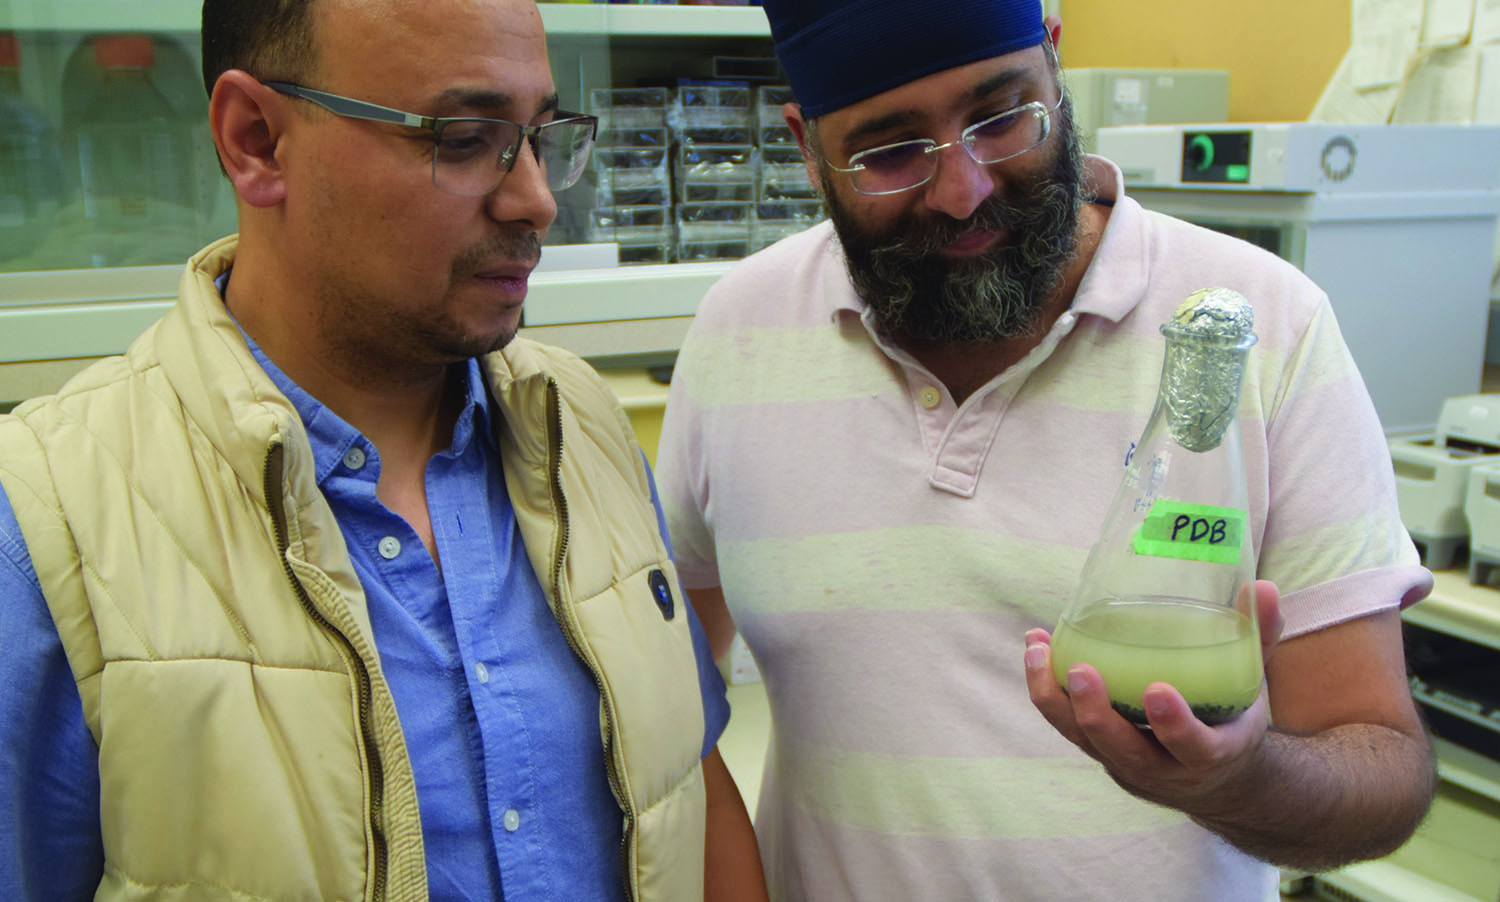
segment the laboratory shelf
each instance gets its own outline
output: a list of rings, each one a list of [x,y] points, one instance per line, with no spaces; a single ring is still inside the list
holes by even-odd
[[[1403,621],[1494,649],[1500,649],[1500,591],[1488,586],[1476,586],[1469,583],[1466,570],[1461,568],[1434,572],[1434,589],[1430,596],[1402,613]],[[1434,736],[1440,778],[1500,803],[1500,762]],[[1414,680],[1414,695],[1421,702],[1472,724],[1488,729],[1496,729],[1487,709],[1476,701],[1456,696]]]
[[[622,5],[595,3],[540,3],[539,7],[549,36],[633,36],[748,37],[769,36],[769,27],[761,7]],[[202,0],[154,0],[148,3],[123,3],[118,0],[13,0],[0,6],[0,30],[122,31],[197,32],[200,22]]]
[[[770,33],[767,20],[761,7],[643,5],[543,3],[539,5],[548,36],[573,35],[704,37],[768,37]]]
[[[110,31],[181,32],[197,32],[200,28],[202,0],[153,0],[143,3],[126,3],[119,0],[11,0],[5,4],[0,4],[0,30]]]
[[[523,335],[563,347],[589,359],[637,356],[670,356],[676,353],[702,295],[732,264],[725,262],[538,271],[531,276]],[[82,360],[120,353],[147,326],[166,312],[175,299],[182,268],[179,264],[0,274],[0,367],[60,360]]]
[[[1403,618],[1409,622],[1493,648],[1500,649],[1500,591],[1490,587],[1470,585],[1466,572],[1462,570],[1436,571],[1433,592],[1428,598],[1403,612]]]
[[[1383,860],[1375,860],[1353,864],[1332,872],[1317,875],[1315,879],[1324,886],[1314,890],[1311,899],[1325,899],[1352,900],[1356,902],[1484,902],[1481,898],[1436,881],[1395,863]]]
[[[1442,779],[1500,803],[1500,762],[1438,737],[1430,737],[1438,759],[1438,774]]]

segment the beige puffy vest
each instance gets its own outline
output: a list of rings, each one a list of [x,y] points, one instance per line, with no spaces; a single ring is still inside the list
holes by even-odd
[[[297,414],[252,357],[212,282],[232,263],[235,241],[226,238],[196,255],[183,275],[180,302],[126,351],[83,372],[53,397],[31,400],[0,421],[0,481],[16,512],[82,697],[85,719],[98,743],[105,872],[98,900],[425,900],[426,878],[415,786],[390,690],[382,675],[364,597],[337,524],[316,483],[312,453]],[[531,561],[568,640],[595,675],[601,690],[600,731],[626,827],[621,876],[633,899],[674,902],[702,898],[705,804],[699,757],[705,724],[683,595],[657,529],[640,452],[624,415],[592,370],[567,353],[519,339],[484,363],[504,424],[498,427],[506,481]]]

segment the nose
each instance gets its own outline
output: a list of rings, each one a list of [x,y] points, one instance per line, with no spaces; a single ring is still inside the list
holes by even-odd
[[[496,188],[487,197],[488,210],[491,217],[500,222],[522,224],[543,238],[556,217],[558,210],[555,198],[547,184],[529,138],[522,141],[515,163]]]
[[[958,220],[967,219],[996,189],[996,180],[990,167],[976,162],[962,145],[955,144],[937,152],[936,170],[925,188],[925,202],[928,207]]]

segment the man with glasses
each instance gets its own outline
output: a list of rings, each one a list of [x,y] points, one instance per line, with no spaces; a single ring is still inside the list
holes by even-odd
[[[1431,797],[1433,764],[1405,680],[1398,611],[1432,586],[1399,522],[1386,442],[1323,293],[1290,265],[1248,245],[1145,210],[1124,194],[1115,165],[1080,153],[1055,49],[1061,23],[1043,19],[1036,0],[763,0],[779,55],[799,103],[785,110],[833,221],[776,244],[732,269],[704,300],[678,359],[659,458],[662,492],[683,581],[719,654],[739,630],[763,673],[774,726],[756,824],[773,899],[1135,899],[1231,902],[1277,898],[1277,862],[1316,869],[1387,852],[1408,837]],[[1197,722],[1174,687],[1156,683],[1143,700],[1154,730],[1142,732],[1111,710],[1097,670],[1079,664],[1062,692],[1049,668],[1048,634],[1068,599],[1158,391],[1163,324],[1193,289],[1224,285],[1252,301],[1259,340],[1248,362],[1242,412],[1267,648],[1267,690],[1252,711],[1218,728]]]
[[[538,11],[531,0],[206,0],[203,10],[204,69],[214,141],[237,196],[241,229],[188,261],[178,305],[128,349],[0,421],[0,748],[0,898],[19,899],[764,899],[750,820],[715,745],[728,716],[722,682],[674,574],[642,452],[609,389],[576,357],[515,337],[528,280],[562,191],[580,176],[596,123],[558,108]]]

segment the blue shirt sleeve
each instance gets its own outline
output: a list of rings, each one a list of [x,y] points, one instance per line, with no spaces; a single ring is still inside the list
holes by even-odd
[[[103,852],[99,818],[98,748],[84,721],[80,696],[7,494],[0,488],[0,646],[0,798],[0,899],[92,900],[103,873]]]
[[[725,683],[714,659],[705,633],[691,604],[685,599],[678,599],[678,605],[687,611],[698,668],[698,674],[705,714],[705,732],[702,755],[706,757],[715,747],[729,720],[730,712]],[[653,474],[648,460],[646,467],[652,502],[655,509],[660,533],[670,556],[672,547]]]

